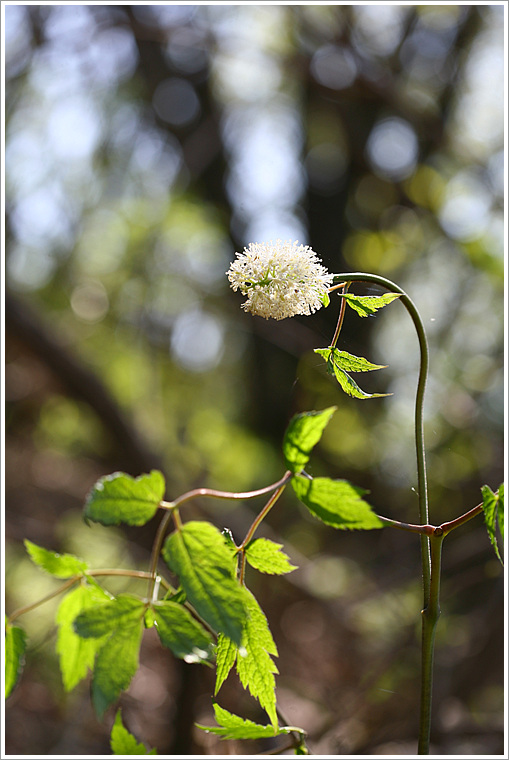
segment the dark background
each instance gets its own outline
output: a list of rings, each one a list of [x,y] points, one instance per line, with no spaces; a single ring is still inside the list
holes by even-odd
[[[338,315],[338,300],[313,316],[271,323],[244,313],[225,276],[230,260],[250,242],[290,238],[312,246],[331,272],[366,270],[390,278],[406,289],[422,313],[430,342],[431,370],[425,410],[431,521],[437,525],[477,505],[484,482],[495,490],[503,478],[503,6],[184,5],[5,6],[6,86],[6,323],[5,425],[7,613],[48,593],[57,585],[30,564],[22,544],[24,537],[53,550],[75,552],[97,567],[147,567],[155,524],[135,532],[84,526],[80,509],[95,479],[118,469],[136,475],[158,466],[166,473],[169,499],[197,485],[242,491],[267,485],[283,474],[279,443],[292,413],[338,404],[338,410],[313,458],[312,474],[344,477],[370,490],[370,503],[384,516],[417,522],[413,411],[419,349],[409,318],[397,302],[367,321],[347,314],[340,347],[389,368],[358,379],[363,388],[394,395],[362,402],[342,396],[311,349],[329,345]],[[306,727],[316,754],[413,754],[416,750],[421,593],[418,539],[392,530],[346,534],[308,518],[288,491],[274,509],[260,532],[281,542],[299,570],[286,578],[249,575],[248,582],[266,612],[280,651],[277,697],[291,724]],[[438,627],[432,751],[438,754],[501,754],[503,750],[503,576],[479,517],[445,541],[442,618]],[[6,705],[6,751],[11,754],[107,754],[113,709],[99,725],[92,712],[87,681],[68,696],[62,691],[54,649],[54,602],[19,619],[30,639],[24,676]],[[148,630],[142,649],[141,668],[121,702],[125,722],[137,737],[164,753],[211,754],[258,752],[268,747],[218,743],[192,725],[211,721],[212,671],[174,661]],[[240,540],[261,504],[196,501],[182,514],[230,527]],[[222,706],[264,723],[257,706],[231,676],[219,694]],[[128,588],[122,581],[106,585],[113,591]]]

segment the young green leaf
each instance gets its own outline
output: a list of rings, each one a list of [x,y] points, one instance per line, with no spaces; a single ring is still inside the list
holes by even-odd
[[[206,621],[215,631],[224,633],[239,644],[246,616],[245,604],[242,589],[234,577],[235,565],[232,553],[225,543],[224,536],[209,522],[192,521],[185,524],[167,538],[162,551],[163,558],[171,570],[178,575],[188,600],[202,619]]]
[[[275,688],[275,681],[274,674],[278,673],[277,668],[271,657],[279,654],[268,625],[267,620],[257,601],[250,591],[244,587],[244,591],[248,615],[244,628],[240,647],[225,637],[219,637],[217,649],[217,665],[215,695],[218,691],[236,661],[236,671],[244,688],[248,688],[253,697],[257,699],[268,714],[273,727],[277,727]]]
[[[282,550],[282,545],[265,538],[253,539],[246,547],[245,554],[247,560],[250,565],[261,572],[269,574],[283,574],[291,572],[298,568],[291,564],[288,556]]]
[[[203,626],[180,604],[169,601],[154,603],[153,610],[158,634],[163,645],[169,648],[176,657],[184,659],[187,663],[205,662],[211,659],[213,646],[212,638]]]
[[[196,724],[200,728],[208,732],[219,736],[223,739],[252,739],[271,738],[277,735],[281,735],[296,731],[304,734],[304,730],[293,727],[275,727],[272,725],[263,725],[255,723],[252,721],[231,713],[215,703],[213,705],[216,721],[219,727],[212,727]]]
[[[378,309],[382,308],[401,296],[401,294],[391,293],[387,293],[380,296],[358,296],[346,293],[341,296],[346,300],[348,305],[362,317],[366,317],[375,313]]]
[[[343,391],[349,396],[363,400],[370,398],[377,398],[387,396],[393,394],[379,393],[370,394],[362,390],[349,374],[345,371],[345,367],[349,367],[351,371],[369,371],[382,368],[385,365],[378,365],[372,364],[362,357],[358,357],[334,349],[326,348],[328,349],[315,349],[315,353],[317,353],[324,358],[327,364],[327,371],[335,376]]]
[[[108,707],[119,697],[120,693],[128,688],[131,681],[139,666],[139,652],[143,631],[143,618],[141,617],[137,623],[124,624],[115,630],[103,645],[96,658],[92,686],[92,700],[97,716],[101,718]]]
[[[334,406],[321,411],[305,412],[294,416],[290,422],[285,434],[283,442],[283,453],[285,458],[287,469],[294,473],[299,473],[306,466],[313,448],[318,443],[327,424],[338,407]]]
[[[106,525],[116,525],[123,523],[133,526],[144,525],[154,516],[164,495],[165,489],[164,476],[158,471],[154,470],[149,474],[145,474],[135,478],[123,473],[117,472],[102,478],[94,485],[86,500],[84,518]]]
[[[137,597],[126,594],[122,594],[113,599],[93,606],[79,614],[74,621],[74,629],[79,636],[85,638],[99,638],[111,633],[120,627],[137,625],[143,617],[148,604]]]
[[[123,594],[112,600],[92,607],[79,614],[74,621],[73,627],[77,634],[86,639],[97,639],[109,636],[102,641],[96,657],[92,686],[92,699],[97,715],[101,718],[105,711],[117,698],[122,691],[128,688],[130,682],[138,667],[139,649],[144,628],[144,621],[147,603],[131,595]]]
[[[26,648],[26,633],[22,628],[11,625],[6,618],[5,629],[5,700],[9,697],[17,682],[22,670],[25,650]]]
[[[348,372],[365,372],[384,368],[388,365],[379,365],[371,363],[367,359],[353,355],[345,351],[341,351],[336,348],[329,348],[325,349],[314,349],[314,352],[323,357],[326,361],[331,363],[341,369]]]
[[[33,562],[38,566],[55,577],[63,579],[72,577],[84,573],[88,568],[88,564],[76,556],[69,554],[59,554],[38,546],[25,538],[24,544],[29,555]]]
[[[245,589],[249,617],[246,622],[239,652],[237,653],[236,666],[237,673],[244,688],[248,688],[253,697],[257,699],[261,706],[265,709],[274,728],[278,725],[276,710],[275,681],[274,674],[278,674],[278,670],[270,655],[278,656],[277,648],[269,628],[267,620],[256,599],[249,590]]]
[[[495,494],[488,485],[484,485],[481,489],[483,500],[483,507],[486,527],[491,543],[498,558],[503,565],[503,562],[499,550],[496,532],[497,523],[501,534],[502,542],[504,539],[504,486],[503,483]]]
[[[389,393],[368,393],[362,390],[354,380],[344,371],[335,365],[334,366],[334,373],[343,391],[349,396],[363,400],[371,398],[378,398],[393,395]]]
[[[94,660],[97,652],[103,643],[104,639],[85,639],[77,635],[74,629],[74,620],[81,613],[109,599],[109,595],[97,586],[81,583],[78,587],[66,594],[59,606],[56,616],[56,621],[59,627],[57,637],[56,650],[58,654],[63,684],[66,691],[71,691],[87,674],[89,669],[93,670]]]
[[[235,643],[221,632],[218,636],[216,650],[216,678],[214,694],[216,695],[229,674],[235,662],[238,649]]]
[[[113,755],[145,755],[147,754],[156,755],[157,751],[155,748],[149,751],[144,744],[137,742],[136,738],[123,726],[120,708],[116,714],[110,737],[110,744]]]
[[[361,497],[366,492],[344,480],[334,480],[323,477],[308,479],[300,475],[292,479],[292,485],[297,496],[313,515],[325,523],[337,529],[373,529],[382,528],[383,524],[370,507]]]

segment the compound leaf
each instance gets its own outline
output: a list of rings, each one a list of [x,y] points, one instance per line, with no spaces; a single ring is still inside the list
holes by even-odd
[[[253,739],[270,738],[278,735],[287,734],[293,731],[299,731],[304,733],[301,729],[297,729],[293,727],[275,727],[272,725],[261,725],[254,722],[231,713],[215,703],[213,705],[215,717],[218,727],[211,727],[195,724],[200,728],[208,732],[219,736],[223,739]]]
[[[120,708],[116,714],[110,737],[110,744],[113,755],[136,755],[157,754],[156,748],[148,751],[144,744],[137,742],[136,738],[123,726]]]
[[[25,538],[24,544],[27,551],[33,562],[42,569],[55,577],[63,579],[72,577],[84,573],[88,568],[88,564],[76,556],[69,554],[59,554],[39,546],[26,539]]]
[[[246,547],[245,554],[247,560],[250,565],[261,572],[269,574],[283,574],[291,572],[298,568],[291,564],[288,556],[282,550],[282,545],[265,538],[253,539]]]
[[[106,525],[116,525],[123,523],[133,526],[144,525],[154,516],[164,495],[165,489],[164,476],[158,471],[154,470],[149,474],[145,474],[135,478],[121,472],[117,472],[102,478],[95,483],[86,500],[84,518]]]
[[[293,473],[300,473],[307,463],[312,450],[321,438],[323,431],[337,408],[333,406],[321,411],[304,412],[293,417],[285,433],[283,443],[283,452],[287,468]]]
[[[341,296],[346,300],[348,305],[362,317],[366,317],[375,313],[378,309],[382,308],[401,296],[401,294],[391,293],[387,293],[380,296],[358,296],[346,293]]]
[[[66,691],[71,691],[87,674],[89,669],[93,669],[95,655],[103,643],[103,639],[84,639],[75,632],[74,621],[78,615],[101,602],[109,599],[109,595],[98,586],[81,583],[76,589],[69,592],[63,599],[59,606],[56,616],[56,621],[59,626],[56,645],[56,650],[58,655],[63,684]]]
[[[308,479],[302,476],[296,476],[292,481],[292,485],[297,496],[313,515],[325,523],[337,529],[374,529],[383,527],[383,523],[372,510],[368,503],[361,498],[365,491],[351,484],[345,480],[333,480],[329,478],[318,478]]]
[[[6,619],[5,636],[5,699],[7,699],[12,692],[17,682],[22,670],[27,641],[25,632],[22,628],[12,625]]]
[[[188,663],[206,662],[212,658],[213,641],[211,636],[201,624],[180,604],[170,601],[163,601],[154,604],[153,610],[157,631],[162,644],[170,649],[176,657],[184,659]]]
[[[501,563],[503,563],[499,550],[496,532],[497,524],[503,541],[504,539],[504,486],[503,483],[495,494],[488,485],[484,485],[481,489],[483,500],[483,507],[486,527],[492,545],[497,556]]]
[[[171,570],[178,575],[187,598],[202,619],[206,621],[214,631],[223,633],[239,644],[246,616],[245,603],[242,588],[234,577],[235,567],[234,556],[226,545],[223,535],[210,522],[192,521],[185,524],[167,538],[162,551],[163,558]]]

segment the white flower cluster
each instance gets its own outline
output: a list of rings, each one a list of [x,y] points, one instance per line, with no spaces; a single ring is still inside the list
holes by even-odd
[[[245,310],[262,317],[279,320],[297,315],[309,315],[328,302],[327,289],[332,285],[333,277],[320,262],[318,257],[309,246],[298,245],[298,241],[293,242],[277,240],[276,243],[252,243],[241,253],[236,253],[237,257],[226,274],[234,291],[239,290],[249,298],[242,306]]]

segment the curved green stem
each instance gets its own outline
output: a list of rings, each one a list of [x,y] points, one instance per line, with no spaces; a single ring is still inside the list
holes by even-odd
[[[420,349],[420,366],[416,396],[415,409],[415,439],[417,464],[419,511],[419,523],[424,524],[429,524],[427,485],[423,420],[424,397],[429,363],[429,353],[426,335],[422,320],[416,307],[408,295],[400,286],[381,276],[372,274],[356,272],[358,273],[343,273],[334,275],[334,282],[370,282],[379,285],[392,292],[400,294],[400,299],[412,319],[417,333]],[[430,549],[429,540],[426,535],[421,535],[422,576],[423,578],[424,606],[428,601],[430,582]]]

